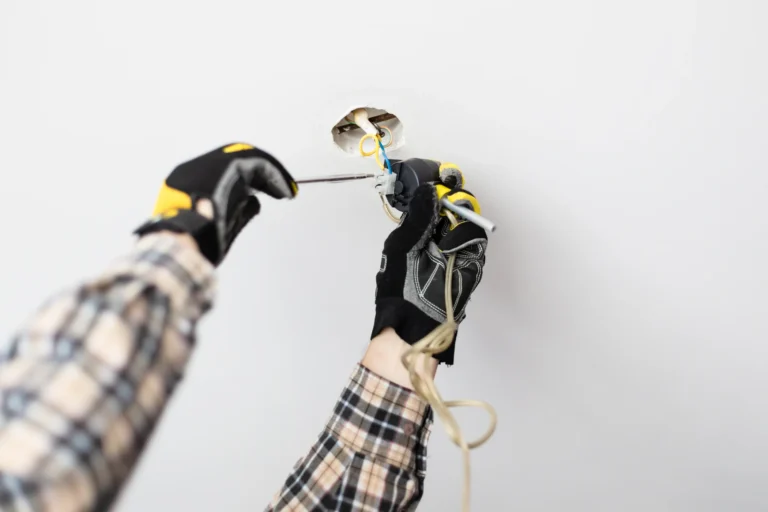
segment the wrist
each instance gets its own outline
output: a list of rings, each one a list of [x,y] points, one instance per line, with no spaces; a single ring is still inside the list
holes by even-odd
[[[403,355],[410,347],[392,328],[385,328],[376,336],[372,339],[361,362],[363,366],[389,381],[412,390],[413,386],[408,371],[404,366],[401,359]],[[433,379],[437,369],[438,362],[435,358],[422,354],[418,354],[416,363],[417,373],[422,374],[429,374]]]

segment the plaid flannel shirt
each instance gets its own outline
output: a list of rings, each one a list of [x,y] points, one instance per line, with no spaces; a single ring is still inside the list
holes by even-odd
[[[97,278],[55,297],[43,306],[0,353],[0,510],[9,512],[34,511],[76,512],[108,509],[129,474],[183,372],[194,345],[195,325],[212,304],[215,283],[213,267],[195,250],[164,234],[146,235],[130,253]],[[412,510],[422,495],[427,441],[432,417],[429,407],[412,393],[358,366],[341,395],[326,427],[308,454],[299,461],[267,510]]]

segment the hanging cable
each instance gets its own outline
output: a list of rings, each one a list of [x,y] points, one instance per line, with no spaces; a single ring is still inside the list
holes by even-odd
[[[441,420],[450,440],[462,450],[464,473],[462,500],[462,510],[466,512],[470,511],[470,450],[478,447],[487,442],[494,433],[497,423],[497,415],[492,405],[485,401],[473,400],[458,400],[444,401],[437,388],[431,373],[425,368],[428,358],[421,358],[424,362],[423,368],[417,368],[420,353],[431,357],[448,349],[453,342],[457,326],[454,316],[452,290],[452,280],[456,255],[453,253],[448,256],[446,268],[445,287],[446,321],[408,349],[402,356],[402,361],[409,374],[415,392],[429,404]],[[489,414],[490,424],[485,434],[475,441],[467,442],[457,422],[450,409],[456,407],[474,407],[483,409]],[[451,212],[445,211],[453,227],[459,224]]]
[[[445,282],[446,321],[413,345],[403,355],[401,360],[408,373],[415,392],[430,405],[442,422],[450,440],[462,450],[464,474],[462,500],[462,512],[470,512],[470,486],[471,482],[470,465],[470,450],[477,448],[487,442],[494,433],[497,423],[497,414],[492,405],[485,401],[473,400],[458,400],[444,401],[437,388],[431,373],[426,369],[426,364],[430,357],[448,349],[453,342],[457,326],[454,316],[452,288],[453,276],[456,254],[452,252],[447,259]],[[490,420],[489,426],[485,433],[475,441],[469,442],[465,439],[456,419],[450,409],[458,407],[475,407],[487,411]],[[367,134],[360,139],[359,149],[362,156],[366,157],[374,155],[381,170],[385,170],[385,164],[381,162],[379,155],[383,155],[387,171],[392,174],[391,164],[387,156],[379,134]],[[399,223],[399,219],[393,215],[385,197],[380,195],[385,212],[392,221]],[[443,212],[451,224],[451,229],[459,224],[454,214],[446,208]],[[367,139],[373,139],[377,145],[372,151],[365,152],[363,145]],[[419,359],[424,361],[422,369],[417,367]],[[427,355],[420,359],[418,355]]]

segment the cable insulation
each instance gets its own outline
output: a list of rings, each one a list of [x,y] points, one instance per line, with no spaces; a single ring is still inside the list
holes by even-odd
[[[441,420],[450,440],[461,449],[464,473],[462,501],[462,512],[470,512],[470,487],[471,483],[470,450],[480,447],[490,439],[496,429],[497,421],[497,413],[490,403],[477,400],[443,400],[426,365],[429,357],[447,350],[453,342],[457,326],[454,315],[452,285],[456,254],[452,252],[447,259],[445,282],[446,321],[406,350],[401,359],[409,374],[415,393],[427,402]],[[485,433],[476,440],[469,442],[465,439],[456,419],[450,409],[459,407],[473,407],[485,410],[489,416],[489,426]],[[385,166],[378,156],[383,154],[387,170],[392,173],[391,165],[378,134],[367,134],[360,139],[359,150],[363,157],[376,155],[376,160],[381,170],[385,170]],[[394,222],[399,223],[400,219],[393,215],[384,195],[380,195],[385,213]],[[451,223],[451,229],[459,224],[453,212],[443,208],[444,213]],[[370,137],[379,147],[369,152],[364,151],[363,144]],[[417,368],[419,359],[423,361],[423,368]],[[419,354],[429,356],[424,358],[418,358]]]
[[[440,394],[430,373],[426,367],[427,358],[422,358],[424,365],[421,369],[417,368],[418,356],[422,354],[432,356],[448,349],[453,342],[457,326],[454,318],[452,288],[452,280],[456,255],[453,253],[448,256],[446,268],[445,285],[446,321],[408,349],[402,356],[402,361],[409,374],[415,392],[429,404],[441,420],[450,440],[462,450],[464,472],[462,506],[463,512],[470,512],[470,488],[471,484],[470,463],[470,450],[477,448],[487,442],[494,433],[497,423],[497,415],[492,405],[485,401],[473,400],[457,400],[445,401]],[[469,442],[465,439],[456,419],[450,409],[457,407],[474,407],[483,409],[489,414],[489,426],[485,433],[475,441]],[[458,224],[455,217],[451,212],[446,212],[453,226]]]

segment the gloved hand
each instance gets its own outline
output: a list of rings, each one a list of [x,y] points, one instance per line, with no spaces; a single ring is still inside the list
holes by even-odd
[[[236,143],[221,147],[180,165],[173,170],[161,188],[152,217],[134,232],[139,235],[165,230],[189,234],[195,239],[203,255],[215,265],[219,264],[227,253],[239,232],[260,210],[260,204],[253,192],[260,191],[278,199],[295,197],[298,191],[296,183],[280,162],[270,155],[246,143]],[[209,200],[213,207],[212,215],[201,213],[200,202],[203,198]]]
[[[447,218],[441,215],[438,197],[445,195],[452,201],[480,212],[476,197],[462,189],[449,189],[441,185],[424,184],[418,187],[400,224],[389,236],[385,242],[379,271],[377,275],[376,310],[372,338],[388,327],[392,327],[403,340],[410,344],[417,342],[446,320],[445,277],[447,258],[450,253],[456,253],[452,285],[455,322],[460,323],[466,317],[465,309],[470,296],[481,280],[487,242],[487,235],[483,229],[470,222],[462,222],[452,229]],[[449,349],[434,356],[438,361],[453,365],[456,338]]]

